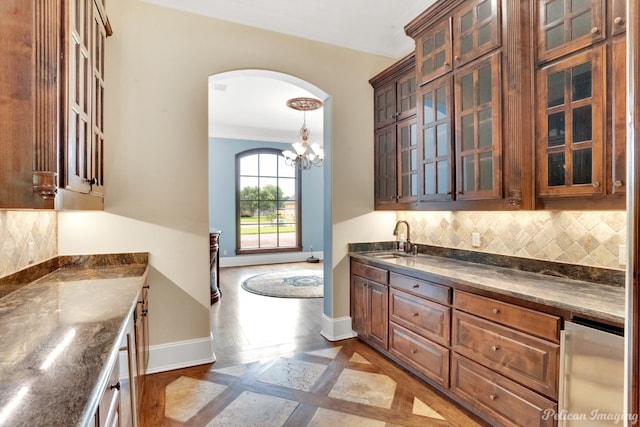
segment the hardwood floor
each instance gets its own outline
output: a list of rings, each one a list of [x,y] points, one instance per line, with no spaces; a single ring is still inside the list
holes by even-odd
[[[217,361],[212,364],[154,374],[147,377],[143,403],[140,409],[141,426],[282,426],[286,427],[311,426],[476,426],[484,424],[440,394],[357,339],[329,342],[320,335],[322,299],[273,298],[251,294],[239,286],[245,279],[264,272],[314,268],[322,269],[322,264],[297,263],[221,269],[222,299],[211,308],[211,320]]]

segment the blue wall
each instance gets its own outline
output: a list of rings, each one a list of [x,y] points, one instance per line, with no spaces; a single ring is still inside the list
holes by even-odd
[[[283,150],[289,148],[288,144],[260,141],[213,138],[209,138],[209,224],[212,229],[218,229],[223,231],[220,244],[220,251],[221,257],[235,257],[235,221],[235,155],[246,150],[258,148],[274,148]],[[323,167],[314,167],[307,171],[302,171],[301,207],[302,211],[302,244],[306,259],[311,245],[317,258],[323,250]],[[228,255],[223,255],[226,249]]]

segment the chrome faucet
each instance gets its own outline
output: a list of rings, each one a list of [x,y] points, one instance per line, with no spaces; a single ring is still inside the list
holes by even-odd
[[[410,227],[408,222],[404,220],[400,220],[399,222],[398,220],[393,231],[393,235],[396,236],[398,235],[398,230],[400,223],[404,223],[406,227],[407,237],[405,245],[404,251],[409,253],[413,253],[413,246],[410,239]]]

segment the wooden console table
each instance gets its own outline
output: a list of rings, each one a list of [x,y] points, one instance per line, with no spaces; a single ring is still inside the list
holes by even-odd
[[[219,241],[221,232],[210,232],[210,272],[211,304],[215,303],[221,299],[221,293],[219,283]]]

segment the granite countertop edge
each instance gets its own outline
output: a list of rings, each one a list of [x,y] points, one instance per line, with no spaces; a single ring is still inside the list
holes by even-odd
[[[570,312],[575,315],[617,324],[624,324],[625,296],[624,286],[620,286],[617,282],[613,284],[606,284],[521,270],[513,268],[501,267],[425,254],[420,254],[414,257],[400,256],[396,258],[379,258],[380,253],[394,253],[394,250],[387,247],[375,247],[373,251],[362,250],[350,251],[349,255],[354,258],[377,264],[397,273],[415,274],[425,277],[437,278],[448,284],[458,284],[463,286],[516,298]]]
[[[102,393],[106,389],[112,367],[119,355],[120,344],[126,331],[127,321],[132,315],[142,287],[148,280],[148,253],[132,253],[59,256],[0,279],[0,326],[12,335],[0,345],[0,359],[11,359],[17,362],[0,364],[0,376],[4,384],[0,384],[0,407],[13,397],[16,387],[29,383],[30,390],[21,411],[15,412],[9,420],[15,425],[69,425],[88,426],[94,424],[94,414],[99,405]],[[51,368],[56,374],[36,368],[53,344],[60,339],[61,335],[71,329],[76,333],[72,343],[54,363]],[[80,378],[84,383],[72,393],[69,384],[77,383]],[[26,338],[23,350],[20,345],[20,335]],[[39,310],[29,309],[35,304]],[[62,412],[60,405],[67,406]]]

